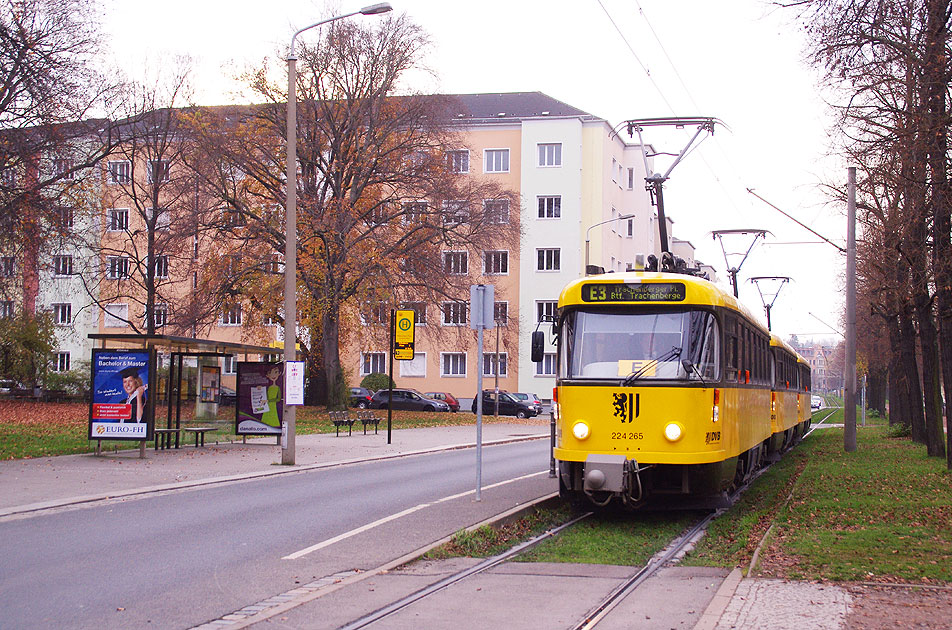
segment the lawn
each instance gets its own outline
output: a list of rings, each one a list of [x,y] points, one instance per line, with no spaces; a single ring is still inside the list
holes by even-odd
[[[89,406],[85,403],[45,403],[26,401],[0,400],[0,460],[91,452],[96,449],[96,442],[87,440]],[[394,411],[392,421],[393,429],[475,424],[476,416],[469,412],[450,413],[437,413]],[[183,403],[182,412],[182,426],[215,425],[218,429],[206,436],[206,442],[238,440],[234,432],[234,407],[221,407],[215,422],[184,420],[192,417],[192,406]],[[325,407],[298,407],[296,415],[296,430],[297,434],[330,433],[335,431]],[[156,406],[157,426],[165,426],[167,419],[167,406]],[[110,447],[129,448],[138,447],[138,442],[107,441]],[[380,428],[385,430],[387,411],[378,409],[377,414],[384,419]],[[510,417],[500,417],[500,422],[522,422]],[[493,422],[493,417],[486,416],[484,422]]]

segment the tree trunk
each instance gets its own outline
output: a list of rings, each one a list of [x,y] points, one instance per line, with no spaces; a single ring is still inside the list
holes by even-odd
[[[916,357],[916,333],[912,321],[911,315],[906,308],[899,317],[899,327],[901,343],[901,366],[900,379],[904,396],[904,404],[909,416],[913,441],[925,444],[925,424],[922,401],[922,390],[920,380],[920,374]]]
[[[342,372],[339,353],[339,310],[328,305],[322,317],[322,331],[321,341],[323,365],[327,386],[327,405],[329,409],[339,409],[346,408],[347,402],[343,395],[345,385],[342,381]]]
[[[889,335],[890,347],[889,372],[888,378],[889,382],[889,412],[888,416],[889,424],[903,424],[911,428],[911,422],[906,403],[905,395],[903,391],[904,386],[901,381],[902,369],[901,346],[898,317],[886,317],[886,324]]]

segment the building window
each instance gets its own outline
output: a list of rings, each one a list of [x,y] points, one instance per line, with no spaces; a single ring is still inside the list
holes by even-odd
[[[168,160],[153,160],[148,162],[148,179],[149,183],[160,182],[168,182],[170,179],[170,165]]]
[[[0,277],[13,277],[15,273],[15,257],[5,256],[0,258]]]
[[[4,300],[0,302],[0,319],[10,319],[14,317],[14,302],[10,300]]]
[[[147,214],[148,220],[152,221],[154,215],[156,215],[155,226],[155,230],[170,230],[170,216],[171,214],[169,210],[165,208],[159,208],[158,210],[154,208],[147,208]]]
[[[448,326],[461,326],[467,324],[467,303],[458,301],[456,302],[446,302],[442,303],[441,308],[443,316],[443,325]]]
[[[538,165],[541,167],[556,167],[562,165],[562,147],[561,143],[548,143],[544,144],[538,144],[538,154],[539,160]]]
[[[222,210],[223,214],[223,220],[226,227],[242,227],[246,225],[247,221],[243,213],[239,210],[231,208],[226,208]]]
[[[128,326],[128,304],[123,303],[105,304],[104,313],[104,327],[108,327],[115,328]]]
[[[537,313],[537,322],[550,322],[555,321],[555,317],[557,312],[557,301],[536,301]]]
[[[506,326],[508,323],[508,302],[502,301],[503,302],[498,301],[494,303],[494,321],[497,326]]]
[[[538,196],[538,218],[560,218],[561,214],[561,196]]]
[[[426,305],[422,302],[409,302],[404,304],[402,308],[406,310],[413,310],[415,314],[415,326],[426,325]]]
[[[468,257],[467,252],[444,252],[443,255],[445,273],[457,275],[463,275],[468,273]]]
[[[131,182],[131,162],[128,160],[122,160],[118,161],[109,161],[107,166],[108,170],[108,184],[126,184]]]
[[[361,375],[365,376],[374,373],[387,374],[386,353],[380,352],[361,353]]]
[[[626,236],[630,238],[632,238],[634,234],[634,219],[628,219],[627,222],[627,231]]]
[[[544,249],[537,249],[537,271],[556,271],[560,270],[560,248],[546,248]]]
[[[56,352],[54,356],[54,360],[52,368],[54,372],[68,372],[70,369],[70,352]]]
[[[469,150],[457,150],[455,151],[449,151],[447,155],[448,157],[448,165],[451,171],[455,173],[469,173]]]
[[[159,255],[154,258],[154,276],[157,278],[169,278],[169,260],[167,255]]]
[[[468,218],[469,211],[468,207],[464,201],[445,201],[442,205],[442,218],[444,226],[450,227],[462,224],[466,222]]]
[[[507,353],[502,353],[498,354],[492,353],[483,353],[483,376],[495,376],[498,365],[498,375],[502,377],[507,376]]]
[[[74,224],[74,208],[70,206],[60,206],[57,210],[57,217],[60,227],[66,229],[72,228]]]
[[[556,353],[544,353],[542,361],[536,364],[536,376],[555,376]]]
[[[129,277],[129,258],[124,256],[116,256],[107,258],[109,266],[108,277],[111,279],[123,279]]]
[[[487,149],[485,152],[485,173],[496,173],[509,172],[509,149]]]
[[[242,312],[241,305],[230,305],[223,308],[221,316],[221,326],[236,326],[241,325],[242,319]]]
[[[428,206],[425,202],[408,202],[402,204],[403,223],[422,223],[426,220]]]
[[[634,168],[628,168],[628,182],[627,189],[631,191],[634,187]]]
[[[58,176],[62,179],[67,180],[73,180],[73,175],[72,171],[73,165],[73,160],[66,158],[57,158],[53,160],[53,170],[54,176]]]
[[[11,167],[0,170],[0,184],[6,187],[11,188],[15,187],[17,179],[15,169]]]
[[[164,303],[156,303],[153,307],[153,320],[155,328],[160,328],[166,326],[168,322],[168,305]],[[147,326],[147,317],[145,323]]]
[[[71,314],[71,303],[52,303],[54,323],[58,325],[68,325],[72,323]]]
[[[56,276],[69,276],[73,274],[73,259],[71,255],[57,255],[53,257],[53,274]]]
[[[441,376],[466,376],[466,353],[441,353]]]
[[[486,222],[493,224],[508,224],[510,211],[509,200],[504,199],[498,200],[484,200],[484,213]]]
[[[399,362],[400,372],[401,377],[426,377],[426,353],[416,352],[413,360],[403,360]]]
[[[223,373],[228,374],[237,374],[237,366],[238,360],[234,355],[230,355],[224,357]]]
[[[383,302],[369,302],[362,305],[360,312],[360,317],[362,325],[388,325],[390,321],[390,309],[388,304]]]
[[[508,251],[486,251],[484,254],[484,267],[483,272],[487,275],[501,275],[508,274]]]
[[[129,222],[129,209],[114,208],[108,210],[109,231],[123,231],[128,230]]]

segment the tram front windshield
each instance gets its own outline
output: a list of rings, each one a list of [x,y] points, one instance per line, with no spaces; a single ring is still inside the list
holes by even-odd
[[[710,311],[681,309],[673,310],[638,311],[610,309],[588,310],[580,309],[567,314],[563,321],[560,335],[561,349],[559,376],[565,379],[589,379],[596,380],[617,379],[633,381],[646,380],[689,380],[714,381],[719,378],[719,337],[716,319]]]

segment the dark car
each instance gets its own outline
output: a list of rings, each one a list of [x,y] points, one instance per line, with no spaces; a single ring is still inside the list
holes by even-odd
[[[365,409],[370,407],[372,401],[373,393],[371,390],[363,387],[350,387],[350,405],[360,409]]]
[[[499,415],[510,415],[519,418],[530,418],[538,414],[532,405],[520,401],[513,397],[513,395],[507,392],[499,392],[498,411]],[[483,408],[482,410],[484,415],[495,415],[495,392],[490,390],[483,391]],[[477,400],[475,397],[472,404],[472,412],[476,414]]]
[[[509,394],[516,399],[531,406],[535,409],[536,415],[542,414],[542,404],[540,399],[533,393],[523,393],[518,392]]]
[[[225,386],[221,386],[219,390],[220,399],[219,404],[224,405],[236,405],[236,391],[233,389]]]
[[[447,392],[426,392],[424,395],[432,399],[446,402],[452,412],[458,412],[460,408],[460,403],[453,395]]]
[[[448,412],[450,408],[446,402],[429,398],[415,389],[402,389],[393,388],[392,393],[392,409],[397,410],[428,411],[437,411]],[[370,408],[379,409],[387,409],[390,404],[390,390],[379,390],[373,395]]]

